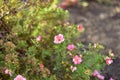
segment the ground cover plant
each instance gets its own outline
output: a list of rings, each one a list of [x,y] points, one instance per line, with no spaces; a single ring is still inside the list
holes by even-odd
[[[84,28],[82,24],[78,25],[74,25],[67,22],[67,18],[69,17],[69,13],[56,5],[59,2],[56,0],[50,0],[46,1],[42,0],[35,0],[37,1],[31,0],[27,1],[21,0],[0,0],[0,79],[3,80],[69,80],[98,80],[96,79],[104,80],[104,76],[101,74],[101,70],[104,68],[105,64],[109,65],[113,62],[114,54],[110,51],[108,57],[103,56],[99,51],[105,48],[101,45],[97,44],[89,44],[87,48],[86,48],[84,44],[80,42],[76,42],[75,39],[78,36],[83,32],[84,32]]]

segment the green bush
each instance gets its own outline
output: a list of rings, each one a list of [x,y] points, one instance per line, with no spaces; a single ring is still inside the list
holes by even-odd
[[[81,25],[75,26],[77,25],[72,25],[67,23],[67,19],[69,15],[68,11],[65,11],[55,5],[58,3],[57,0],[48,0],[47,2],[43,0],[44,1],[38,0],[34,1],[34,0],[23,1],[17,0],[0,0],[0,31],[2,36],[0,40],[0,79],[5,80],[17,80],[18,75],[22,77],[24,75],[23,80],[35,80],[86,80],[90,80],[91,77],[94,70],[98,70],[101,71],[105,64],[104,56],[99,53],[99,50],[103,49],[103,46],[97,44],[93,45],[89,44],[88,49],[89,50],[86,49],[84,44],[76,42],[75,39],[78,36],[84,31],[84,29]],[[75,61],[73,60],[78,60],[79,61]]]

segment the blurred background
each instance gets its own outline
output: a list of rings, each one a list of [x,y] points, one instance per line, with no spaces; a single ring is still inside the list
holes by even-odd
[[[78,41],[89,42],[96,42],[104,45],[105,47],[106,45],[106,49],[112,49],[115,54],[120,57],[120,52],[119,54],[120,48],[120,0],[62,0],[60,6],[65,9],[69,10],[70,14],[70,17],[69,22],[75,24],[83,24],[83,25],[85,28],[85,32],[79,37]]]

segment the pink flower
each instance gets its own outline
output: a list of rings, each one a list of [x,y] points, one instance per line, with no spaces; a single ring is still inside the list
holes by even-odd
[[[17,75],[15,79],[14,77],[14,80],[26,80],[26,78],[25,78],[21,75]]]
[[[97,70],[93,70],[95,71],[93,72],[92,76],[96,76],[100,74]]]
[[[41,41],[41,36],[39,36],[35,39],[38,41]]]
[[[7,69],[5,69],[5,74],[9,74],[11,77],[13,73],[11,70]]]
[[[68,8],[69,4],[70,3],[64,2],[60,4],[60,8],[64,9],[64,10]]]
[[[77,31],[83,32],[84,30],[83,25],[78,25],[77,29],[79,30]]]
[[[71,68],[72,72],[76,71],[78,69],[76,68],[78,67],[74,66],[69,67]]]
[[[74,44],[71,44],[67,46],[67,49],[71,51],[75,49],[75,48]]]
[[[5,69],[5,74],[9,74],[9,70],[7,69]]]
[[[104,76],[99,74],[97,76],[98,79],[103,80],[104,80]]]
[[[44,67],[44,65],[42,64],[40,64],[40,68],[43,69]]]
[[[82,60],[81,56],[75,55],[73,58],[74,65],[75,64],[79,64],[83,61]]]
[[[115,80],[112,78],[108,79],[111,80]]]
[[[92,75],[92,76],[96,77],[101,80],[104,80],[104,76],[103,75],[99,75],[101,74],[96,70],[95,69]]]
[[[64,40],[64,36],[61,34],[59,34],[54,37],[54,42],[55,44],[59,44],[63,42]]]
[[[109,65],[113,63],[113,61],[110,57],[106,57],[105,61],[106,59],[106,64]]]

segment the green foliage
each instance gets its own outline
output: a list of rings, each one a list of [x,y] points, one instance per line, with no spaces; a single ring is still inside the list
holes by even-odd
[[[13,80],[18,74],[22,75],[28,80],[81,80],[90,80],[91,75],[95,69],[100,70],[104,67],[104,56],[102,56],[99,52],[100,49],[104,47],[98,44],[96,44],[95,48],[92,44],[88,46],[89,50],[85,49],[85,45],[81,43],[77,43],[75,40],[76,37],[79,36],[82,31],[79,31],[77,26],[66,23],[67,18],[69,17],[69,13],[56,6],[57,0],[48,0],[48,2],[45,1],[47,0],[40,1],[42,0],[29,0],[25,2],[24,1],[16,0],[0,0],[0,31],[3,32],[2,37],[2,39],[0,39],[0,68],[2,68],[2,72],[1,70],[0,75],[7,75],[4,70],[9,69],[12,73],[12,75],[7,77],[8,79],[9,80]],[[76,55],[82,55],[82,63],[78,65],[75,65],[72,60],[73,56],[75,56]],[[54,39],[56,35],[61,34],[63,35],[65,40],[61,43],[59,44],[55,44]],[[70,43],[75,45],[75,50],[71,51],[68,50],[67,47]],[[76,66],[77,70],[73,72],[72,71],[70,67],[73,65]],[[37,40],[38,36],[40,36],[40,40]],[[80,51],[80,49],[84,49],[84,50],[85,51]],[[0,79],[4,79],[4,76],[0,78]],[[42,65],[44,64],[45,65],[41,67],[41,63]],[[9,75],[10,73],[7,74]]]

